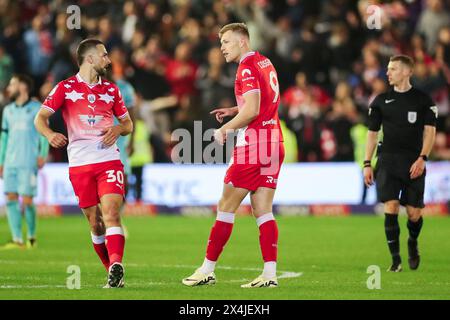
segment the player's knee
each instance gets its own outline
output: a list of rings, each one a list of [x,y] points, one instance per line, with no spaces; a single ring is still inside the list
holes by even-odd
[[[235,209],[230,201],[228,201],[222,197],[219,201],[218,204],[218,210],[224,212],[234,212],[235,210]]]
[[[421,213],[421,209],[419,208],[409,208],[407,209],[408,219],[413,222],[417,222],[420,218],[422,214]]]
[[[256,218],[261,216],[267,213],[273,212],[272,211],[272,207],[270,206],[252,206],[252,212],[253,214]]]
[[[117,206],[111,205],[113,206],[108,206],[103,208],[102,210],[104,223],[106,226],[119,225],[120,225],[120,218],[119,207]]]
[[[91,224],[91,228],[92,232],[96,235],[104,235],[106,231],[105,224],[104,226],[103,222],[98,222],[92,225]]]
[[[396,201],[389,201],[384,204],[385,212],[390,213],[398,213],[399,211],[399,203]]]
[[[25,206],[29,207],[33,205],[33,198],[29,197],[23,197],[22,201],[24,206]]]
[[[18,194],[12,193],[7,193],[7,200],[10,201],[18,201]]]

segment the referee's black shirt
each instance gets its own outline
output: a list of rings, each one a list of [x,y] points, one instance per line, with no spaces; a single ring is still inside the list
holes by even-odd
[[[436,126],[437,108],[430,96],[416,88],[412,88],[405,92],[398,92],[391,90],[385,93],[378,95],[369,106],[369,123],[368,128],[372,131],[379,131],[382,124],[383,127],[383,140],[382,153],[397,153],[420,154],[423,143],[423,131],[425,125]]]

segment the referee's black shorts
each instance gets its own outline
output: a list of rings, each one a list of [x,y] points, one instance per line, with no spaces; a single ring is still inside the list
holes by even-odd
[[[402,154],[380,153],[375,170],[375,176],[378,200],[383,203],[390,200],[400,200],[400,204],[404,206],[408,205],[417,208],[424,208],[424,193],[426,169],[422,175],[415,179],[410,179],[410,174],[409,170],[413,163],[417,160],[418,156],[409,154]]]

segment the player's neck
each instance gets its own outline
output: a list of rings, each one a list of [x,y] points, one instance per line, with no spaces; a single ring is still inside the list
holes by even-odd
[[[29,100],[29,96],[28,94],[24,94],[22,95],[21,95],[15,99],[15,104],[18,106],[23,106],[23,104],[27,102]]]
[[[237,63],[243,62],[241,61],[246,58],[249,54],[253,53],[254,51],[249,48],[247,48],[243,50],[237,60]]]
[[[96,71],[92,68],[89,68],[89,66],[81,66],[79,71],[79,75],[83,81],[93,85],[99,82],[99,76]]]
[[[407,81],[405,81],[400,84],[394,86],[394,91],[401,93],[406,92],[410,90],[412,86],[409,81],[408,79]]]

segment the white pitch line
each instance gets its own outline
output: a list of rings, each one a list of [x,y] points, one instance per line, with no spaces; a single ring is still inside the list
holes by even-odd
[[[278,279],[289,278],[294,278],[299,277],[303,275],[303,272],[283,271],[279,270],[278,273],[282,273],[278,276]],[[257,271],[261,272],[264,270],[260,268],[234,267],[230,266],[218,266],[217,269],[231,270],[250,271]],[[197,267],[198,266],[186,265],[158,265],[161,267],[174,268],[172,267],[179,268],[188,268],[192,269]],[[227,281],[222,281],[225,282],[239,282],[243,280],[229,280]],[[244,282],[248,279],[243,279]]]

